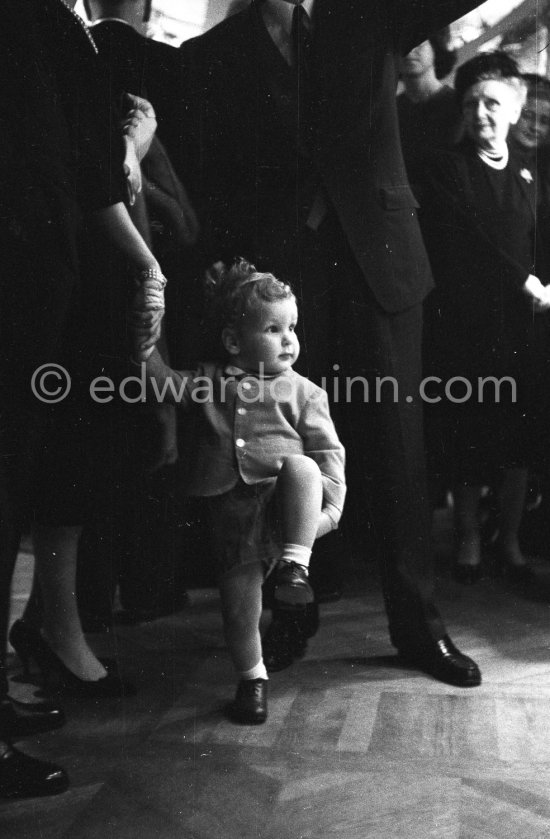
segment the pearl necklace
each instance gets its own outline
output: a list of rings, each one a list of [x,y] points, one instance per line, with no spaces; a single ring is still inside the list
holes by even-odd
[[[96,54],[98,54],[98,48],[90,31],[83,20],[65,0],[59,0],[62,4],[69,12],[73,18],[78,24],[81,29],[85,34],[93,49]]]
[[[477,154],[482,161],[492,168],[498,170],[502,170],[506,168],[509,160],[509,150],[507,145],[505,145],[503,154],[499,156],[492,155],[482,149],[477,149]]]

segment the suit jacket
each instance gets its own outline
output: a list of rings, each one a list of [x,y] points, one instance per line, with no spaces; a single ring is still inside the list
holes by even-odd
[[[166,366],[158,352],[154,352],[146,364],[149,393],[157,399],[177,404],[187,410],[200,411],[202,422],[189,457],[191,464],[188,471],[187,494],[197,496],[212,496],[227,492],[241,479],[246,483],[273,482],[280,471],[283,457],[295,454],[306,454],[318,464],[323,479],[323,509],[336,527],[341,516],[346,492],[344,469],[344,450],[331,419],[326,392],[291,369],[271,378],[245,374],[239,369],[212,362],[201,364],[194,370],[176,371]]]
[[[301,191],[312,172],[332,205],[363,275],[380,305],[388,312],[403,311],[422,300],[431,285],[431,275],[416,216],[416,202],[408,184],[400,146],[395,99],[398,76],[397,59],[441,27],[480,4],[473,0],[319,0],[315,3],[311,64],[313,115],[313,140],[309,159],[297,157],[298,133],[284,100],[266,79],[266,65],[271,49],[260,19],[258,2],[181,47],[185,66],[183,77],[187,92],[186,113],[189,169],[184,182],[193,184],[202,210],[202,223],[211,225],[212,257],[228,246],[255,259],[259,256],[275,260],[299,238],[303,216],[295,211],[305,202]]]

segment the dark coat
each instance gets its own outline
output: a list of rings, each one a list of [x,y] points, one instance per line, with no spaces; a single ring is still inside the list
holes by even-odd
[[[181,88],[180,71],[180,54],[174,47],[143,36],[126,23],[114,20],[102,20],[90,28],[99,50],[99,60],[109,78],[111,98],[119,103],[123,93],[131,93],[148,99],[154,107],[158,123],[157,134],[167,149],[171,157],[177,155],[181,132],[181,125],[184,115],[179,94]]]
[[[110,109],[96,61],[97,57],[81,26],[58,0],[6,0],[2,6],[2,26],[0,30],[0,77],[2,81],[2,117],[0,121],[0,247],[2,251],[0,329],[0,386],[7,388],[10,396],[20,392],[30,397],[30,373],[41,363],[58,360],[62,339],[79,280],[77,244],[81,216],[122,200],[124,193],[122,166],[122,142],[112,123]]]
[[[403,311],[421,301],[431,286],[431,275],[416,216],[416,203],[408,184],[401,151],[395,102],[398,58],[435,31],[478,5],[474,0],[345,0],[317,0],[314,10],[312,62],[313,141],[309,157],[297,161],[297,131],[286,103],[266,82],[265,62],[270,48],[262,34],[257,3],[182,46],[185,67],[183,78],[187,91],[188,159],[191,164],[183,180],[194,188],[202,211],[202,223],[210,223],[211,257],[218,257],[228,246],[257,260],[258,255],[277,265],[283,252],[293,255],[303,219],[301,208],[313,199],[314,188],[308,193],[304,183],[319,185],[329,198],[358,264],[378,303],[388,312]]]
[[[506,172],[494,172],[481,161],[471,143],[465,142],[453,152],[441,153],[434,158],[426,193],[426,212],[423,216],[424,231],[436,282],[436,290],[430,302],[429,333],[433,335],[433,367],[453,375],[471,376],[502,375],[531,376],[546,326],[546,315],[533,315],[532,306],[522,288],[529,275],[536,273],[537,215],[536,172],[525,167],[523,161],[511,152]],[[498,198],[493,185],[501,181],[502,195]]]

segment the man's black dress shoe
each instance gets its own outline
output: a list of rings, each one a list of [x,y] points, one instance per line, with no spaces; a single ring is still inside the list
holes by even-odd
[[[473,687],[481,685],[481,672],[474,661],[460,652],[454,645],[449,636],[445,636],[431,646],[420,649],[414,649],[401,646],[397,649],[401,659],[407,663],[443,682],[460,687]]]
[[[53,795],[66,791],[69,785],[69,779],[64,769],[48,762],[41,761],[27,755],[8,745],[4,752],[0,754],[0,798],[22,798]]]
[[[237,722],[247,724],[262,724],[267,718],[267,680],[259,678],[250,680],[241,680],[238,685],[235,700],[229,708],[229,714],[231,719]]]
[[[59,728],[65,724],[66,720],[63,709],[53,704],[47,703],[25,703],[10,698],[0,705],[0,731],[6,732],[11,740],[16,741],[23,738]]]

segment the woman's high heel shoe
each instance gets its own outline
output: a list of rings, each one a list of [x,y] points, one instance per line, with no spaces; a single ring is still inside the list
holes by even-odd
[[[51,693],[90,698],[132,696],[136,693],[135,686],[122,679],[116,668],[106,667],[107,673],[103,678],[93,681],[80,679],[70,670],[54,652],[38,630],[19,619],[12,625],[9,635],[9,640],[22,662],[24,668],[28,673],[29,663],[32,659],[40,670],[44,679],[46,689]]]
[[[30,673],[30,665],[32,641],[37,631],[27,623],[20,619],[14,622],[11,627],[8,635],[8,639],[11,645],[15,650],[22,664],[24,677],[29,677]]]

